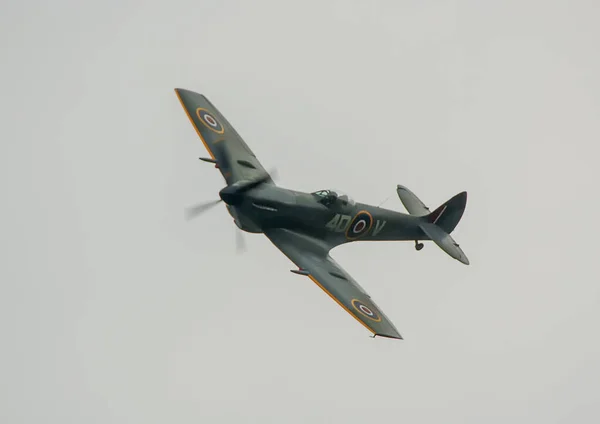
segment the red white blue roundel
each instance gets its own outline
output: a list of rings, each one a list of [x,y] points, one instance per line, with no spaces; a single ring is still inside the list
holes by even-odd
[[[353,299],[352,304],[355,309],[363,315],[372,320],[377,322],[381,322],[381,318],[375,309],[366,305],[358,299]]]
[[[346,237],[349,239],[356,239],[365,235],[366,235],[371,228],[373,223],[373,219],[370,213],[366,211],[360,211],[353,219],[350,224],[346,232]]]
[[[196,114],[201,123],[209,129],[214,132],[221,134],[224,132],[224,129],[220,122],[207,110],[202,108],[197,108]]]

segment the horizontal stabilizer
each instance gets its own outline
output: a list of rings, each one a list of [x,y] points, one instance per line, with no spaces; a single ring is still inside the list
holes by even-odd
[[[430,212],[429,208],[411,191],[407,188],[401,185],[397,185],[397,193],[401,201],[406,209],[411,215],[420,216],[428,215]]]
[[[469,265],[469,260],[459,246],[450,235],[437,225],[430,222],[423,222],[418,224],[425,234],[443,250],[450,256],[455,259],[466,265]]]

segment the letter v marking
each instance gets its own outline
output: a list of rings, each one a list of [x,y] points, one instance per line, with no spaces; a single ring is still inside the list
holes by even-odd
[[[372,235],[375,236],[381,231],[387,222],[388,221],[384,221],[378,220],[377,221],[375,225],[375,228]]]

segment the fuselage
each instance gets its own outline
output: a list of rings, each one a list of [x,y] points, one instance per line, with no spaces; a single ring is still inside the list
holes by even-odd
[[[423,240],[428,239],[418,225],[420,218],[402,213],[362,203],[347,201],[341,198],[325,205],[316,194],[291,190],[270,184],[266,184],[247,192],[242,202],[234,207],[227,206],[238,227],[247,232],[260,233],[271,228],[284,228],[314,236],[332,245],[337,245],[354,241],[411,240]]]

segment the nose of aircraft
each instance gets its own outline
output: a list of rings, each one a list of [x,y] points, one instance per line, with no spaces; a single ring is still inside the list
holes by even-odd
[[[240,203],[241,199],[241,195],[240,195],[238,187],[232,186],[228,186],[219,191],[219,196],[226,204],[234,206]]]

